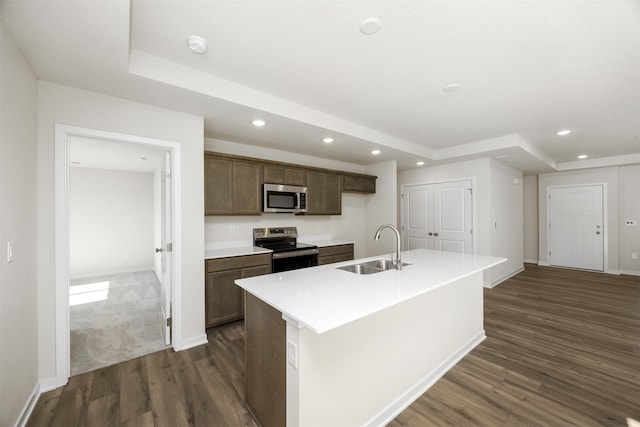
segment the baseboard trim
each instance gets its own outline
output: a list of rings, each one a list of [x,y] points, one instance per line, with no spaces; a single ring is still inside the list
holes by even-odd
[[[486,288],[493,288],[501,283],[518,274],[525,270],[524,267],[520,267],[514,271],[492,282],[484,282],[483,285]]]
[[[485,331],[483,330],[472,338],[447,359],[431,372],[424,377],[409,390],[389,405],[377,415],[365,424],[367,426],[385,426],[420,397],[472,350],[486,338]]]
[[[629,275],[640,276],[640,271],[634,270],[628,270],[622,269],[621,271],[620,269],[620,274]]]
[[[524,259],[523,262],[526,263],[534,264],[538,264],[538,259]]]
[[[201,345],[208,344],[207,336],[206,333],[201,335],[190,338],[186,340],[182,340],[178,345],[174,346],[174,351],[180,351],[195,347]]]
[[[550,264],[548,262],[544,261],[538,261],[538,265],[541,266],[550,266]]]
[[[41,393],[53,390],[58,387],[57,382],[57,378],[55,377],[52,377],[41,380],[40,381],[40,389]]]
[[[106,276],[110,276],[122,274],[138,273],[139,272],[154,271],[155,273],[155,268],[152,266],[148,267],[141,267],[126,269],[86,274],[70,275],[69,280],[81,280],[94,278],[98,278]]]
[[[25,404],[14,426],[17,427],[24,427],[27,423],[32,412],[41,394],[41,386],[38,381],[35,386]]]

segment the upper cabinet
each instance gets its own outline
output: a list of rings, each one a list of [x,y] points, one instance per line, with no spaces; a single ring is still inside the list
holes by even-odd
[[[335,174],[322,172],[310,171],[307,174],[307,197],[308,201],[307,212],[308,215],[341,215],[341,192],[342,176]]]
[[[205,154],[204,162],[205,184],[205,193],[204,197],[205,205],[205,215],[260,215],[262,205],[261,190],[263,166],[258,163],[244,161],[236,159],[221,158]]]
[[[307,186],[308,215],[341,215],[341,192],[364,193],[375,193],[375,176],[324,169],[210,152],[205,152],[204,160],[205,188],[205,215],[260,215],[262,210],[262,183]]]
[[[343,189],[344,192],[361,193],[376,193],[376,177],[374,176],[354,174],[344,174],[344,178]]]
[[[271,164],[264,164],[264,183],[289,185],[302,186],[306,186],[306,170],[299,168],[294,168],[281,165]]]

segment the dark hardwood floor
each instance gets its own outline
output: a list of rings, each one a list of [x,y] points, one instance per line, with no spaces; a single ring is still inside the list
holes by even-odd
[[[410,426],[508,426],[533,425],[624,426],[626,416],[640,421],[640,277],[609,275],[527,265],[524,272],[492,289],[485,289],[485,326],[487,338],[427,392],[390,423],[389,427]],[[71,378],[67,386],[42,394],[28,422],[29,426],[121,425],[132,426],[257,426],[244,405],[244,354],[242,321],[208,330],[209,344],[177,353],[167,350]]]

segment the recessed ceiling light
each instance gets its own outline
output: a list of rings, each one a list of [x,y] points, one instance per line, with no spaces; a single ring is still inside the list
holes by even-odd
[[[188,37],[187,38],[187,45],[190,50],[194,53],[201,55],[207,52],[208,48],[207,42],[204,38],[197,36],[193,35]]]
[[[371,154],[374,155],[378,155],[382,152],[380,150],[376,149],[375,149],[371,151]]]
[[[587,154],[580,154],[582,155],[578,155],[577,158],[580,159],[585,159],[589,157]]]
[[[334,140],[334,139],[330,137],[326,137],[322,139],[323,142],[329,144],[335,141]]]
[[[560,136],[564,136],[570,134],[571,132],[572,131],[568,129],[566,130],[562,130],[555,133]]]
[[[453,83],[455,84],[451,84],[444,86],[442,90],[447,93],[451,93],[456,91],[460,89],[460,86],[461,85]]]
[[[260,119],[256,119],[251,122],[252,124],[253,125],[257,127],[262,127],[266,125],[266,121]]]
[[[360,31],[365,35],[370,35],[374,34],[379,31],[381,27],[381,23],[379,19],[372,17],[373,18],[368,18],[362,21],[360,25]]]
[[[421,166],[425,164],[425,162],[423,161],[418,161],[417,160],[416,165]]]

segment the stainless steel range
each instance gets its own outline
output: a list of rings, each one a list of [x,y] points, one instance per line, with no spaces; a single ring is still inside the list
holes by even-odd
[[[297,242],[298,233],[296,227],[277,227],[273,228],[253,228],[254,246],[262,247],[273,251],[272,258],[272,272],[279,272],[314,266],[318,265],[318,255],[319,251],[317,246]]]

